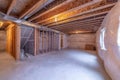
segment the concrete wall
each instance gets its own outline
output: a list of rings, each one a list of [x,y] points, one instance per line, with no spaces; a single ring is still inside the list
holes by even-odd
[[[0,31],[0,51],[5,51],[6,49],[6,32],[4,31]]]
[[[68,36],[68,48],[78,49],[89,49],[89,47],[91,48],[95,46],[95,38],[96,38],[94,33],[88,33],[84,34],[73,34]],[[87,48],[87,47],[88,47],[88,48]]]
[[[116,5],[108,14],[105,18],[102,24],[100,29],[97,32],[97,43],[98,53],[101,58],[102,59],[106,70],[112,79],[113,80],[120,80],[120,0],[119,1]],[[104,36],[101,35],[105,34],[104,35]]]

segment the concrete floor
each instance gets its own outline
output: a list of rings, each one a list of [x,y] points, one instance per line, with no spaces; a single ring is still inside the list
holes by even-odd
[[[34,57],[31,57],[23,61],[19,61],[19,62],[14,61],[14,59],[4,52],[0,53],[0,80],[111,80],[107,74],[106,73],[100,61],[97,56],[96,57],[95,53],[90,52],[92,53],[76,50],[64,50],[60,51],[55,51],[50,53],[42,54],[39,55]]]

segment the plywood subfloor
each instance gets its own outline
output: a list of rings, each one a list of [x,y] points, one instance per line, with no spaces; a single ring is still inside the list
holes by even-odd
[[[111,80],[107,74],[106,73],[101,63],[99,62],[101,62],[95,54],[96,53],[92,53],[76,50],[63,50],[61,51],[55,51],[50,53],[42,54],[39,55],[34,57],[30,57],[24,61],[20,62],[20,61],[18,62],[14,61],[14,59],[8,55],[4,53],[0,53],[0,80]]]

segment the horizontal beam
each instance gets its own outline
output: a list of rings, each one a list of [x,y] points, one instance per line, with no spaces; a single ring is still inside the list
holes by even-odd
[[[18,0],[12,0],[12,1],[7,11],[6,15],[9,15],[13,8],[16,4],[16,1]]]
[[[57,15],[57,17],[63,15],[70,13],[72,13],[78,11],[80,9],[84,8],[88,6],[90,6],[102,1],[103,0],[94,0],[92,1],[87,3],[83,5],[81,5],[77,7],[71,9],[61,13],[51,17],[37,22],[38,23],[42,23],[47,21],[51,19],[54,19]],[[65,19],[66,19],[66,18],[65,17]]]
[[[24,13],[21,14],[23,15],[20,15],[19,19],[20,19],[32,13],[40,7],[46,2],[48,1],[46,0],[39,0],[38,2],[29,9]]]
[[[80,26],[78,29],[78,27],[76,28],[72,28],[74,27],[70,28],[72,27],[68,28],[70,27],[62,29],[57,28],[54,30],[58,30],[64,32],[75,31],[76,30],[77,31],[81,29],[87,30],[91,30],[95,31],[102,25],[98,24],[94,24],[94,25]],[[88,28],[88,26],[89,26],[89,27]]]
[[[61,23],[54,23],[54,25],[53,24],[51,25],[46,25],[49,26],[54,26],[55,25],[62,24],[73,21],[78,20],[80,20],[88,18],[97,16],[105,14],[106,14],[110,11],[104,11],[106,12],[102,12],[95,14],[91,14],[86,16],[82,16],[68,20],[60,22]]]
[[[94,24],[102,24],[102,21],[95,21],[97,22],[94,21],[92,22],[87,22],[89,23],[85,22],[87,23],[82,23],[78,24],[76,23],[64,25],[54,27],[50,27],[53,28],[51,29],[58,28],[62,29],[63,27],[63,29],[69,27],[69,28],[74,26],[74,28],[78,26],[78,27],[83,26]]]
[[[103,20],[105,16],[100,16],[102,17],[95,17],[90,19],[84,20],[79,21],[79,23],[91,22],[94,21],[99,20]],[[73,22],[69,22],[67,23],[61,24],[50,26],[51,25],[48,26],[49,28],[56,27],[60,25],[64,25],[67,24],[71,23],[70,24],[75,22],[76,21],[71,21]]]
[[[97,23],[92,23],[80,24],[70,26],[68,25],[69,26],[57,27],[57,28],[61,29],[65,29],[70,28],[68,29],[75,28],[80,28],[81,26],[84,27],[88,27],[92,25],[101,25],[101,22],[95,22]],[[53,27],[52,29],[54,29]],[[56,28],[56,27],[55,26],[55,28]]]
[[[45,14],[46,14],[56,9],[69,3],[73,1],[74,0],[68,0],[59,5],[54,7],[54,8],[51,9],[43,13],[31,18],[32,19],[27,20],[29,21],[32,21],[44,15]]]
[[[16,18],[9,16],[8,15],[5,19],[4,15],[5,16],[7,15],[2,12],[0,12],[0,19],[4,21],[7,20],[8,20],[15,23],[19,25],[24,25],[35,28],[43,29],[48,31],[52,31],[52,32],[64,34],[64,33],[61,32],[50,28],[48,28],[44,26],[43,26],[33,23],[19,19],[19,20]]]
[[[80,13],[76,15],[74,15],[70,17],[65,19],[66,20],[72,18],[77,17],[75,16],[79,16],[90,13],[90,12],[94,12],[95,11],[104,9],[110,7],[114,6],[116,3],[112,3],[114,4],[110,4],[100,7],[90,10]],[[59,20],[61,21],[54,22],[48,23],[43,25],[49,25],[49,23],[52,27],[52,24],[50,23],[53,23],[53,26],[55,22],[55,25],[61,23],[63,23],[61,22],[65,20]],[[70,20],[68,20],[68,21],[69,21]],[[42,23],[41,22],[41,24],[42,24]]]

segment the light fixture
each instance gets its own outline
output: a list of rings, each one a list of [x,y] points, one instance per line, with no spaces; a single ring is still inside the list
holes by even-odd
[[[56,16],[55,18],[55,22],[59,21],[58,20]]]
[[[76,30],[78,31],[73,31],[69,33],[76,34],[88,33],[92,31],[80,30]]]

